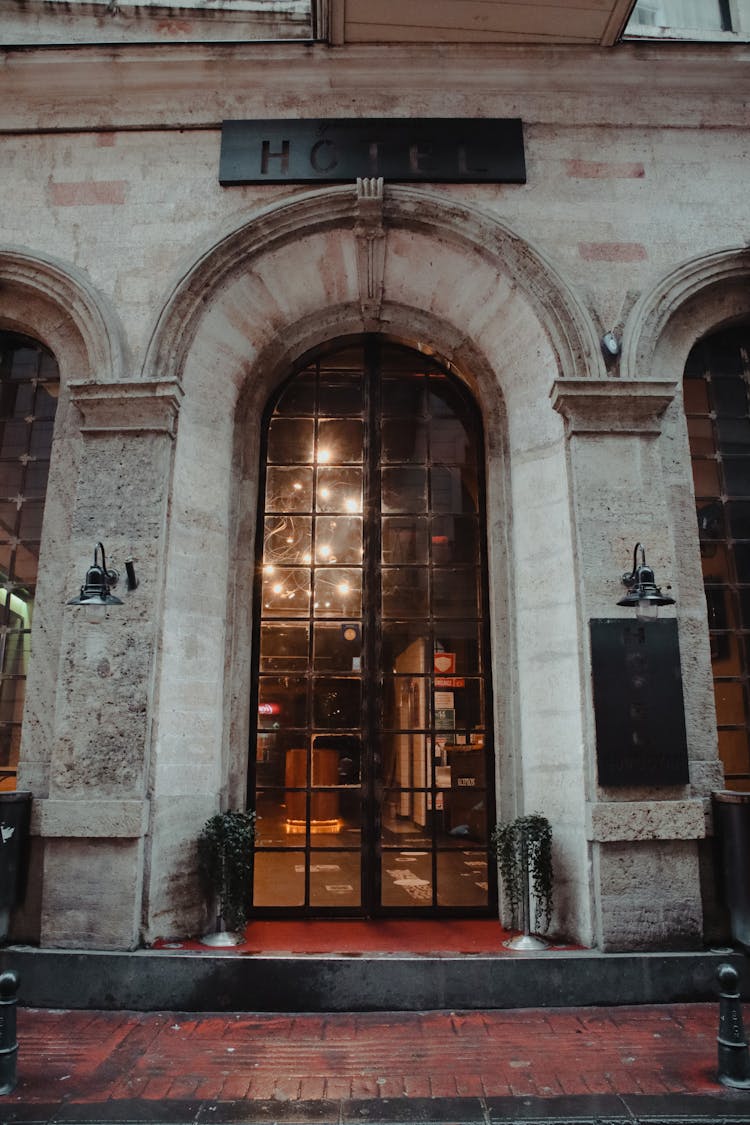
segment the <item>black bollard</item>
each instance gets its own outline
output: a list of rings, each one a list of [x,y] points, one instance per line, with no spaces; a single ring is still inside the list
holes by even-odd
[[[717,971],[720,988],[720,1013],[718,1042],[718,1081],[728,1087],[740,1089],[750,1089],[750,1055],[743,1025],[739,991],[739,973],[731,964],[722,964]]]
[[[17,997],[19,978],[15,971],[10,970],[0,973],[0,1095],[11,1093],[15,1087],[17,1082],[16,1069],[18,1046],[16,1035],[16,1017]]]

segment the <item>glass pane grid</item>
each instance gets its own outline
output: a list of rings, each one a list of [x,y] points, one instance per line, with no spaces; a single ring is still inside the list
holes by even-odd
[[[375,875],[383,908],[486,908],[487,791],[483,771],[461,777],[462,792],[452,794],[447,761],[455,742],[465,758],[485,758],[482,630],[479,597],[479,510],[477,441],[466,434],[464,399],[442,373],[384,378],[383,419],[366,414],[361,354],[359,367],[311,365],[300,387],[286,386],[270,424],[263,575],[256,788],[259,811],[259,854],[280,856],[277,874],[289,880],[288,890],[269,891],[268,870],[261,871],[254,905],[330,910],[361,908],[370,895],[352,864],[373,832],[360,814],[372,801],[376,748],[383,745],[378,774],[394,766],[394,744],[411,773],[400,778],[392,825],[382,808],[380,843],[392,866]],[[385,636],[386,678],[378,728],[367,733],[368,696],[381,682],[379,675],[363,678],[367,643],[379,652],[381,621]],[[375,571],[382,570],[382,591],[365,588],[364,574],[371,572],[364,548],[378,543]],[[385,514],[375,533],[363,516],[363,495]],[[304,856],[303,870],[283,865],[285,855]],[[395,360],[421,364],[421,359],[394,347]],[[472,880],[472,862],[484,868],[485,878]],[[450,676],[458,660],[464,674]],[[459,868],[456,855],[470,856]]]
[[[0,653],[0,772],[0,785],[14,776],[17,761],[30,646],[30,629],[36,583],[38,554],[54,421],[58,392],[57,369],[54,359],[39,343],[17,334],[0,332]]]
[[[714,678],[719,749],[728,780],[750,775],[748,644],[750,633],[750,418],[748,407],[748,378],[747,329],[732,329],[698,343],[689,357],[684,384],[684,395],[691,449]]]

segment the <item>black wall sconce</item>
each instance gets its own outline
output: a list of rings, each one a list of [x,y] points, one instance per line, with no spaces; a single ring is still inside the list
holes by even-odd
[[[658,616],[658,606],[675,605],[675,599],[663,594],[656,584],[653,569],[646,564],[645,551],[641,543],[636,543],[633,553],[633,564],[631,572],[625,572],[622,576],[622,582],[628,589],[628,593],[618,601],[618,605],[634,608],[637,619],[644,621],[655,620]],[[639,566],[637,559],[639,548],[641,553],[641,561]]]
[[[111,590],[119,582],[119,571],[107,568],[104,546],[100,541],[95,547],[93,565],[89,567],[78,597],[70,600],[67,604],[84,606],[87,612],[86,619],[92,623],[97,623],[104,618],[108,606],[124,604],[121,599],[112,594]],[[128,590],[134,590],[138,585],[132,560],[128,559],[125,564]]]

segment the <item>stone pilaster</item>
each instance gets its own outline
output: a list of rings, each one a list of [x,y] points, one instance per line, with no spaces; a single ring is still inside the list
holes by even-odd
[[[107,567],[120,573],[114,592],[125,604],[110,607],[101,623],[89,623],[81,606],[60,606],[63,622],[48,795],[35,802],[33,828],[45,845],[41,914],[41,941],[45,945],[122,949],[136,946],[140,931],[145,839],[149,825],[150,720],[163,583],[167,509],[180,391],[173,381],[113,384],[75,383],[70,386],[72,402],[80,413],[81,450],[69,542],[58,554],[69,570],[70,597],[75,596],[99,542],[105,545]],[[124,563],[132,558],[139,585],[133,592],[126,589]]]
[[[588,621],[593,618],[631,617],[632,612],[615,604],[622,595],[621,575],[630,569],[634,544],[641,541],[660,585],[670,585],[677,604],[664,615],[680,614],[680,560],[676,558],[671,528],[675,524],[660,451],[663,417],[676,392],[675,383],[661,380],[559,380],[552,390],[552,404],[565,420],[576,551],[576,578],[588,672],[584,694],[587,704],[586,731],[590,766],[586,832],[591,851],[597,943],[604,950],[687,948],[699,945],[703,931],[698,868],[698,841],[706,835],[704,802],[689,786],[604,788],[598,784]],[[683,686],[686,697],[692,688],[683,659]],[[687,724],[688,750],[699,734]]]

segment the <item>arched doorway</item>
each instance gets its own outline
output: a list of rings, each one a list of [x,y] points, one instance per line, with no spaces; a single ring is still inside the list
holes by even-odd
[[[497,896],[486,851],[494,809],[487,626],[482,428],[477,408],[460,382],[426,356],[371,336],[330,350],[298,370],[272,402],[266,418],[261,552],[256,597],[258,629],[252,710],[258,717],[251,755],[250,799],[259,813],[253,900],[256,913],[491,913]]]

